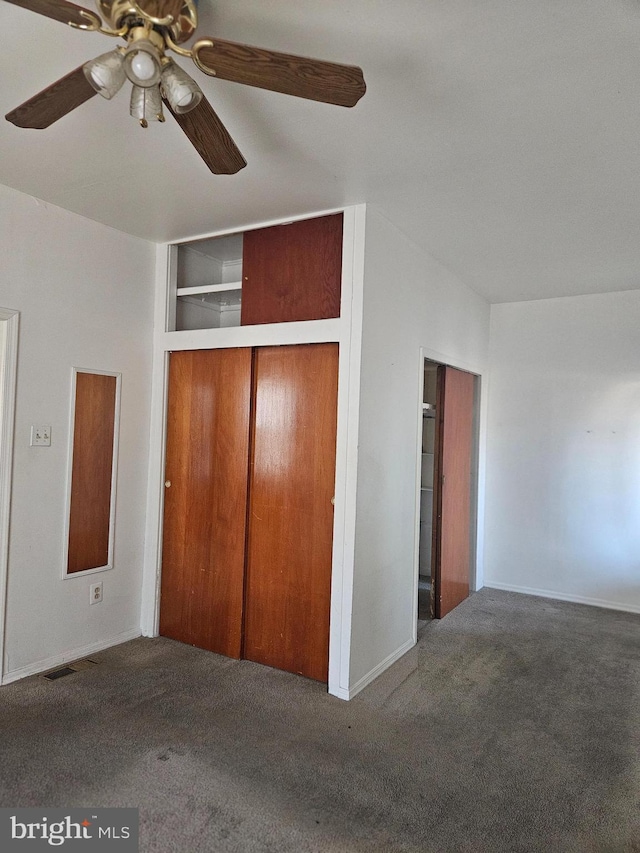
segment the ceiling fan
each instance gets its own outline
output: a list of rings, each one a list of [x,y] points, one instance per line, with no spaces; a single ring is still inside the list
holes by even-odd
[[[125,43],[77,68],[6,115],[6,119],[19,127],[44,129],[98,93],[110,100],[128,80],[133,84],[129,112],[146,128],[149,120],[164,121],[163,104],[173,116],[213,174],[234,174],[247,165],[230,135],[194,80],[167,55],[167,50],[191,59],[206,75],[304,98],[347,107],[353,107],[366,91],[362,70],[358,67],[305,58],[214,38],[198,39],[189,50],[179,46],[192,36],[197,26],[197,0],[95,0],[100,15],[65,0],[6,0],[11,3],[77,28],[124,39]]]

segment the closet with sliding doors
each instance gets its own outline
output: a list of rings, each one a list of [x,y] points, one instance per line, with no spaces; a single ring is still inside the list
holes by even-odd
[[[159,634],[234,658],[244,658],[327,682],[338,378],[338,343],[313,343],[276,346],[245,346],[170,352],[166,441],[165,490]],[[232,314],[240,326],[304,321],[339,317],[342,250],[342,213],[244,233],[241,242],[241,262],[231,256],[233,240],[196,248],[201,254],[184,260],[185,269],[211,269],[206,253],[217,263],[214,282],[178,282],[178,298],[190,297],[179,316],[198,327],[228,325]]]

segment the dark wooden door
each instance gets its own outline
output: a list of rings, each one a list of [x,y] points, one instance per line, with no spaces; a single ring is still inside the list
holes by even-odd
[[[241,324],[245,325],[334,318],[340,315],[343,217],[342,213],[246,232],[243,237],[243,279],[241,313]]]
[[[241,654],[250,413],[252,352],[250,348],[171,353],[170,360],[167,431],[165,500],[160,619],[160,634],[235,658]]]
[[[67,572],[72,573],[106,566],[109,561],[109,548],[114,437],[117,385],[117,376],[82,372],[76,372],[73,449]]]
[[[244,658],[327,682],[328,671],[329,618],[331,574],[337,402],[338,344],[319,344],[258,348],[255,353],[253,438],[248,523]]]
[[[436,414],[436,445],[434,481],[433,584],[433,616],[441,619],[469,595],[471,547],[471,471],[473,442],[474,374],[441,365],[438,368]]]

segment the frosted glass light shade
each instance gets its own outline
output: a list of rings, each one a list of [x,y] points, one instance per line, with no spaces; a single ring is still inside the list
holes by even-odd
[[[87,80],[97,93],[107,99],[111,99],[120,89],[126,80],[121,52],[114,50],[100,56],[84,65],[83,70]]]
[[[163,70],[161,80],[164,93],[174,112],[178,114],[186,113],[195,108],[202,99],[203,95],[199,87],[184,70],[171,61]]]
[[[151,56],[147,53],[143,51],[138,51],[133,54],[131,61],[131,69],[137,78],[144,81],[152,79],[156,71],[156,66]]]
[[[131,44],[124,53],[124,72],[130,81],[135,85],[143,88],[156,86],[160,80],[161,72],[160,58],[157,49],[150,41],[139,39]]]
[[[133,85],[130,104],[130,114],[135,118],[142,122],[156,120],[164,120],[162,109],[162,101],[159,86],[143,88]]]

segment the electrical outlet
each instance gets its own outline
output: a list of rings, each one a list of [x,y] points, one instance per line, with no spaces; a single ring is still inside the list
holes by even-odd
[[[90,605],[101,603],[103,599],[103,586],[102,581],[94,584],[90,585]]]
[[[37,426],[33,425],[31,427],[30,446],[51,446],[51,425],[41,425]]]

